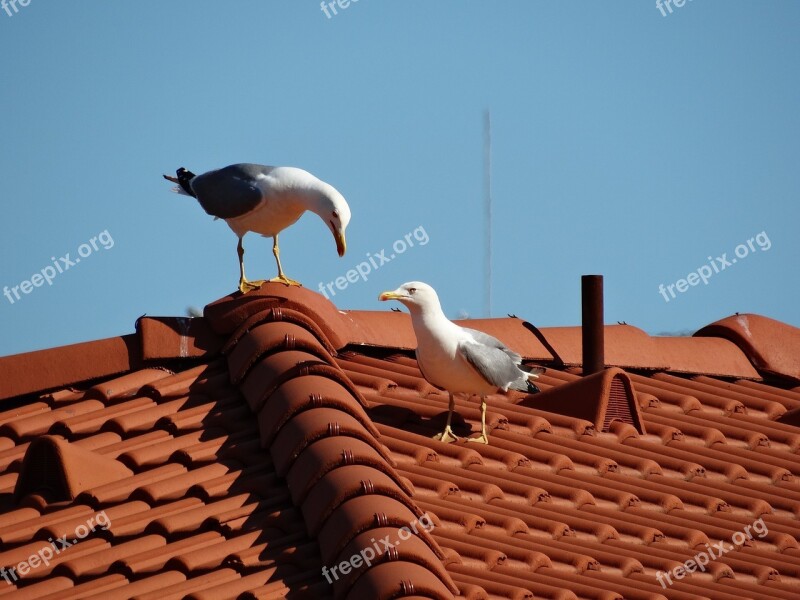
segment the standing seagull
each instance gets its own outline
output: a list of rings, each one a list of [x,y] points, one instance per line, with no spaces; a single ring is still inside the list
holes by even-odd
[[[239,290],[244,293],[259,288],[265,281],[248,281],[245,276],[243,259],[244,253],[242,238],[250,231],[273,238],[273,253],[277,262],[278,276],[269,281],[300,286],[300,283],[285,276],[281,265],[277,234],[294,223],[308,210],[317,214],[326,224],[335,238],[339,257],[343,256],[346,250],[345,230],[351,218],[349,206],[343,196],[332,186],[304,170],[293,167],[276,167],[241,163],[197,175],[183,168],[178,169],[175,177],[164,175],[165,179],[179,185],[172,190],[178,193],[195,197],[208,214],[224,220],[239,238],[237,247],[240,271]]]
[[[417,342],[416,356],[420,370],[427,381],[436,386],[447,390],[449,394],[449,410],[445,430],[434,438],[446,442],[452,442],[458,440],[451,428],[455,393],[479,394],[481,398],[481,436],[466,441],[488,444],[486,428],[486,395],[511,389],[535,394],[540,390],[528,380],[545,371],[540,367],[521,366],[521,356],[512,351],[496,338],[476,330],[460,327],[445,317],[435,290],[427,284],[420,282],[407,282],[394,291],[383,292],[379,297],[379,301],[398,300],[409,309]]]

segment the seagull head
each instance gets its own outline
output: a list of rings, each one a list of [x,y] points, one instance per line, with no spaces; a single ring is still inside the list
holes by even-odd
[[[342,194],[332,186],[321,181],[322,185],[318,191],[317,203],[310,209],[317,214],[326,224],[333,235],[337,246],[337,251],[340,257],[344,255],[346,251],[346,242],[345,231],[351,219],[351,214],[349,206]]]
[[[379,300],[384,301],[393,300],[397,300],[406,306],[413,313],[421,313],[433,309],[440,309],[440,302],[436,291],[429,285],[425,283],[417,281],[405,283],[393,291],[387,291],[380,294]]]

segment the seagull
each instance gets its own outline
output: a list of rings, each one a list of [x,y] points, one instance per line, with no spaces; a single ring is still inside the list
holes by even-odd
[[[445,430],[433,438],[448,443],[458,440],[451,428],[455,393],[479,394],[481,398],[481,435],[466,441],[488,444],[486,425],[486,395],[511,389],[534,394],[541,391],[528,380],[544,372],[544,368],[521,365],[521,356],[511,350],[496,338],[480,331],[459,326],[447,319],[442,310],[438,295],[430,285],[422,282],[408,282],[393,291],[385,291],[378,297],[380,301],[397,300],[409,309],[417,342],[416,357],[420,370],[427,381],[449,393],[449,409]]]
[[[334,236],[339,256],[344,256],[346,249],[345,231],[351,217],[350,209],[344,197],[334,187],[302,169],[294,167],[277,167],[246,163],[239,163],[197,175],[183,168],[178,169],[175,177],[164,175],[165,179],[178,184],[172,191],[197,198],[204,211],[218,219],[223,219],[238,237],[237,249],[240,273],[239,288],[242,293],[260,288],[266,281],[249,281],[245,278],[243,237],[249,231],[273,238],[273,254],[277,263],[278,276],[269,281],[299,286],[300,282],[287,278],[282,269],[277,234],[294,223],[308,210],[317,214],[326,224]]]

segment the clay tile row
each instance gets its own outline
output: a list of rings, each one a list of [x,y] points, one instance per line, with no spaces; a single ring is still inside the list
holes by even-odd
[[[264,305],[259,312],[234,300],[230,301],[232,312],[216,317],[228,327],[235,324],[233,340],[225,346],[233,381],[238,385],[257,418],[263,447],[267,448],[280,475],[285,475],[292,501],[302,512],[308,534],[317,538],[324,564],[349,570],[350,555],[344,556],[345,546],[355,542],[352,552],[368,552],[369,541],[352,542],[357,535],[388,527],[397,532],[414,526],[424,513],[410,500],[413,491],[394,469],[390,456],[379,440],[380,434],[364,410],[366,403],[357,389],[332,358],[328,350],[331,333],[332,314],[325,324],[317,322],[326,315],[326,308],[318,306],[316,312],[296,303],[298,292],[286,292],[281,310],[300,310],[315,323],[310,327],[299,318],[284,319],[274,305]],[[397,584],[411,595],[416,588],[423,593],[442,593],[450,599],[457,589],[441,565],[441,550],[425,530],[412,533],[416,542],[407,544],[406,552],[423,574],[391,585],[393,597],[397,595]],[[364,565],[348,574],[353,585],[335,587],[337,597],[345,597],[351,587],[369,587],[372,572],[385,563]],[[397,561],[396,553],[390,551],[386,560]],[[326,340],[319,339],[319,330],[325,331]],[[209,313],[223,308],[209,306]],[[381,585],[390,582],[382,577]]]

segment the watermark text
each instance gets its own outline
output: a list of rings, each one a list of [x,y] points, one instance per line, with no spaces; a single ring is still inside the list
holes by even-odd
[[[335,297],[336,293],[334,287],[342,292],[352,283],[356,283],[360,280],[366,282],[370,273],[379,269],[383,266],[415,246],[415,242],[420,246],[426,246],[430,240],[424,226],[419,226],[393,243],[391,248],[392,252],[387,257],[386,253],[391,251],[384,249],[375,253],[366,253],[367,260],[360,263],[353,269],[348,270],[344,275],[326,283],[320,282],[317,289],[326,299],[330,299],[328,293]]]
[[[72,258],[70,252],[56,259],[55,255],[51,258],[52,264],[48,265],[32,275],[29,279],[25,280],[14,286],[4,286],[3,294],[11,305],[22,299],[21,294],[27,295],[31,293],[34,288],[43,286],[45,282],[50,286],[57,275],[61,274],[74,267],[82,260],[101,248],[108,250],[114,246],[114,241],[107,229],[99,234],[91,238],[88,243],[81,244],[77,250],[78,257]]]
[[[32,0],[0,0],[0,8],[5,11],[8,17],[12,17],[19,12],[19,7],[26,7],[30,4]]]
[[[707,565],[727,553],[743,546],[746,541],[754,539],[753,532],[758,535],[759,539],[764,538],[769,532],[762,517],[750,525],[746,525],[742,531],[738,531],[733,534],[731,539],[732,545],[727,545],[722,541],[712,545],[706,544],[706,550],[699,552],[691,559],[667,572],[658,571],[655,576],[664,589],[669,585],[673,585],[673,578],[679,580],[684,578],[687,573],[691,574],[699,570],[705,572]]]
[[[656,0],[656,6],[661,13],[666,18],[667,14],[673,14],[673,3],[676,8],[681,8],[685,5],[687,1],[691,2],[691,0]]]
[[[75,545],[97,529],[107,530],[111,526],[111,522],[104,510],[76,527],[74,531],[74,537],[71,541],[66,533],[55,539],[49,538],[47,544],[24,560],[13,566],[6,566],[0,567],[0,575],[10,586],[22,577],[42,566],[49,566],[51,560],[65,550]]]
[[[396,547],[403,541],[407,540],[413,535],[418,534],[420,529],[427,532],[433,531],[434,523],[429,515],[426,513],[408,525],[398,529],[396,540],[392,541],[392,536],[388,535],[377,540],[370,538],[371,545],[329,569],[323,565],[322,572],[328,583],[332,584],[342,576],[348,574],[364,565],[368,567],[372,566],[372,561]]]
[[[358,0],[322,0],[320,4],[321,9],[329,20],[338,14],[337,7],[342,10],[349,8],[351,4],[358,2]]]
[[[771,249],[771,242],[765,230],[753,237],[748,239],[746,243],[738,244],[734,250],[735,257],[728,259],[728,254],[724,253],[714,258],[708,256],[708,264],[704,264],[688,274],[685,278],[679,279],[674,283],[668,285],[660,284],[658,290],[666,302],[677,297],[675,292],[684,293],[691,287],[696,286],[702,281],[703,285],[708,285],[709,280],[712,276],[721,272],[737,263],[737,260],[746,258],[751,252],[755,252],[757,246],[762,252]]]

